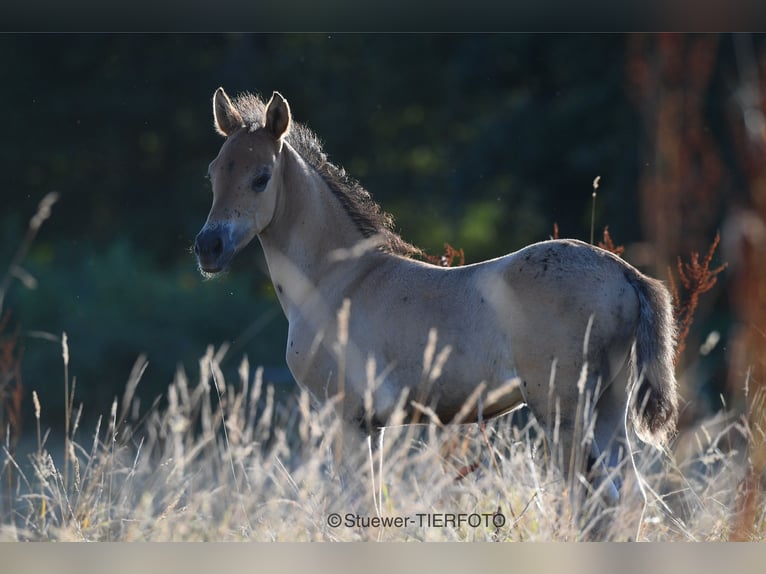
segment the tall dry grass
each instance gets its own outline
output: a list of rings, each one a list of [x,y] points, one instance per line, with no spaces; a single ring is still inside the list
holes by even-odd
[[[142,414],[133,395],[146,366],[143,357],[138,359],[121,397],[91,430],[80,428],[81,409],[73,409],[62,456],[51,454],[62,449],[40,425],[46,398],[34,396],[38,424],[36,446],[26,455],[1,451],[2,477],[14,473],[17,479],[0,522],[0,540],[112,541],[225,540],[284,541],[428,540],[441,541],[570,541],[580,539],[597,522],[607,525],[603,536],[608,540],[711,541],[728,539],[737,500],[737,486],[746,471],[745,451],[750,433],[745,419],[722,415],[680,438],[676,456],[642,447],[635,454],[636,476],[629,462],[620,505],[610,509],[593,500],[585,504],[580,522],[572,521],[566,478],[544,461],[545,450],[535,421],[523,423],[506,416],[480,425],[445,426],[435,424],[388,427],[378,450],[361,442],[344,472],[336,466],[329,447],[343,431],[331,404],[313,405],[305,392],[288,401],[277,401],[274,387],[264,382],[261,369],[252,370],[244,358],[237,381],[226,381],[219,364],[226,350],[209,348],[200,361],[200,376],[193,382],[180,370],[167,391],[167,408],[154,405]],[[754,537],[764,538],[764,507],[761,503]]]

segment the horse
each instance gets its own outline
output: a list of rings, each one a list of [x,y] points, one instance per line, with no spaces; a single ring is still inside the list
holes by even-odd
[[[572,239],[545,240],[488,261],[448,268],[422,260],[422,252],[395,233],[393,220],[358,182],[329,160],[314,132],[294,120],[287,100],[276,91],[267,103],[250,93],[231,99],[221,87],[213,95],[214,128],[225,140],[208,170],[213,195],[212,208],[193,245],[201,273],[210,277],[226,269],[232,258],[256,236],[260,241],[276,295],[289,323],[285,360],[297,383],[319,398],[337,397],[342,418],[367,430],[384,428],[397,407],[404,407],[407,422],[418,421],[424,404],[439,421],[465,423],[488,419],[526,406],[544,429],[548,443],[558,445],[558,464],[570,463],[612,502],[619,498],[620,479],[614,471],[626,457],[627,420],[641,440],[661,448],[674,433],[679,408],[673,363],[675,335],[671,298],[666,287],[606,250]],[[435,343],[441,348],[438,372],[425,373],[424,351]],[[577,426],[587,419],[592,423],[585,431]]]

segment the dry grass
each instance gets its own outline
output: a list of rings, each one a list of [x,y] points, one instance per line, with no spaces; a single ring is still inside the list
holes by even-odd
[[[91,432],[79,428],[80,412],[71,412],[71,428],[67,434],[68,461],[55,459],[43,428],[38,430],[37,448],[22,461],[4,449],[0,458],[3,478],[14,473],[17,481],[0,522],[0,540],[112,541],[225,540],[286,541],[423,540],[454,541],[562,541],[579,539],[595,519],[606,519],[608,540],[685,540],[711,541],[728,539],[737,501],[737,486],[745,474],[745,456],[749,433],[744,419],[720,417],[680,439],[676,464],[670,456],[645,448],[634,459],[641,477],[641,489],[627,469],[621,505],[609,511],[597,504],[586,505],[583,522],[575,526],[569,518],[570,505],[563,477],[543,464],[543,449],[535,423],[512,425],[510,416],[479,425],[440,427],[434,424],[388,428],[380,451],[369,450],[362,442],[346,472],[337,471],[329,447],[342,430],[330,404],[313,409],[305,393],[287,405],[275,400],[274,388],[263,383],[260,368],[253,373],[244,359],[237,382],[226,382],[218,365],[225,350],[209,350],[200,361],[201,378],[193,383],[180,371],[168,389],[168,408],[153,407],[143,417],[136,412],[133,394],[145,367],[142,357],[137,361],[122,398]],[[765,536],[764,506],[761,500],[753,537]],[[399,525],[374,526],[374,517],[399,520]],[[35,398],[38,413],[46,407],[44,397]],[[340,515],[341,526],[330,525],[333,513]]]

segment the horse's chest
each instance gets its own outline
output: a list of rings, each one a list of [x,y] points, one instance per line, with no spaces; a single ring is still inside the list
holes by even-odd
[[[323,336],[323,332],[310,329],[305,325],[298,322],[291,322],[288,333],[288,338],[286,344],[286,359],[288,366],[295,377],[299,382],[303,383],[305,378],[305,373],[324,353]]]

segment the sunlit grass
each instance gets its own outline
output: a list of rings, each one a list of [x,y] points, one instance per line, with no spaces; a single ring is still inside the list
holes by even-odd
[[[200,361],[200,378],[193,382],[180,370],[167,391],[167,407],[140,412],[132,396],[145,368],[143,357],[137,361],[122,397],[92,430],[79,428],[81,413],[74,407],[66,440],[67,460],[52,455],[65,445],[52,444],[46,429],[39,429],[35,450],[19,459],[4,448],[0,459],[3,481],[13,480],[0,521],[0,540],[113,541],[223,540],[288,541],[420,540],[425,541],[576,541],[597,519],[605,521],[607,540],[726,540],[730,535],[738,489],[745,472],[748,430],[741,420],[721,417],[679,439],[678,460],[646,447],[634,457],[646,494],[646,500],[628,468],[620,505],[610,510],[597,503],[586,504],[581,523],[573,524],[565,479],[543,462],[545,451],[535,421],[513,425],[510,416],[487,422],[483,431],[478,425],[446,426],[396,426],[386,430],[381,449],[369,449],[363,440],[343,469],[336,467],[330,446],[343,430],[330,404],[312,405],[308,395],[299,393],[293,401],[277,402],[274,389],[243,359],[237,381],[226,381],[219,365],[225,349],[210,349]],[[752,535],[763,538],[763,502]],[[45,410],[45,396],[35,397],[37,415]]]

